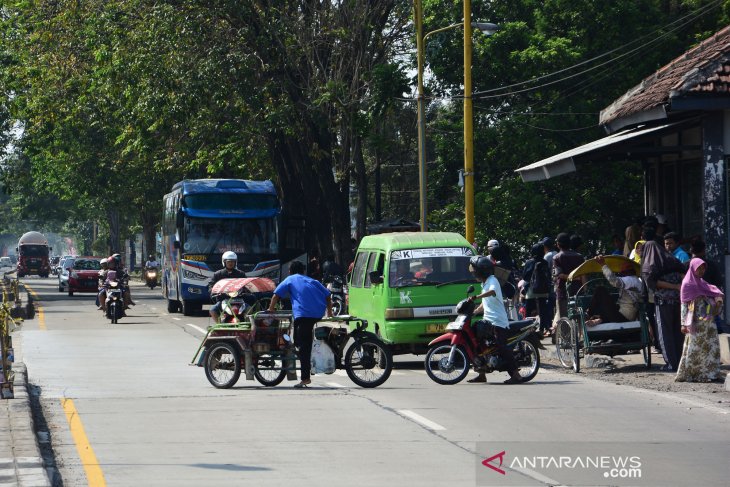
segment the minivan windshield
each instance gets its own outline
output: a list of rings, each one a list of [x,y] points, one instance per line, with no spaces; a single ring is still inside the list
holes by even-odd
[[[393,251],[390,255],[389,272],[389,284],[390,288],[397,287],[446,284],[447,283],[460,283],[477,282],[469,271],[469,260],[474,254],[472,249],[466,248],[424,248]]]

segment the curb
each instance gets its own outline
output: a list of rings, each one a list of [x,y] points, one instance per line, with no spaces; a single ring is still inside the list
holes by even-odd
[[[40,448],[35,434],[30,401],[28,392],[27,375],[25,364],[17,362],[12,365],[15,374],[14,385],[14,399],[8,399],[0,400],[0,487],[52,487],[40,452]]]

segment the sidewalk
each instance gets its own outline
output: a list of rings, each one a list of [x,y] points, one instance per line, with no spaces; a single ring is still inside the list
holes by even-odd
[[[0,487],[50,487],[51,484],[42,459],[39,446],[34,432],[30,400],[28,393],[26,369],[24,364],[16,362],[12,365],[15,375],[13,399],[0,399]]]
[[[635,353],[610,357],[603,355],[590,355],[586,357],[581,357],[581,366],[580,373],[576,374],[570,369],[563,368],[557,358],[555,345],[551,343],[550,339],[546,339],[541,342],[546,349],[540,351],[543,365],[555,372],[570,375],[575,375],[588,379],[610,382],[619,385],[624,385],[643,389],[675,394],[679,397],[690,397],[699,399],[728,409],[730,414],[730,373],[724,381],[706,383],[684,382],[675,382],[676,373],[660,371],[660,367],[665,364],[661,354],[652,353],[651,357],[652,365],[650,370],[646,368],[642,353]],[[730,365],[721,365],[722,375],[730,372]]]

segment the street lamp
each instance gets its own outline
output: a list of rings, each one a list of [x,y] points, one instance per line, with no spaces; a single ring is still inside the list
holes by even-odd
[[[464,171],[465,195],[466,238],[471,243],[474,238],[474,199],[473,144],[471,62],[471,46],[472,26],[476,28],[486,35],[493,35],[499,28],[496,24],[480,22],[466,22],[466,19],[471,19],[471,0],[464,0],[464,16],[465,22],[453,24],[430,32],[423,36],[423,15],[422,0],[414,0],[415,23],[417,39],[418,91],[417,105],[418,117],[419,194],[421,231],[427,231],[427,203],[425,127],[425,99],[423,82],[425,41],[428,36],[456,27],[464,26],[464,155],[465,167]]]

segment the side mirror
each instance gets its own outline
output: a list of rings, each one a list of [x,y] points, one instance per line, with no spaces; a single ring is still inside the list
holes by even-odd
[[[184,214],[182,210],[183,209],[178,209],[176,216],[176,227],[179,228],[183,228],[184,224]]]
[[[176,249],[180,249],[181,247],[180,242],[177,240],[176,239],[173,243],[173,247]]]
[[[371,271],[369,274],[370,282],[373,284],[382,284],[383,282],[383,278],[382,273],[381,275],[379,271]]]
[[[473,285],[470,285],[467,290],[467,295],[473,293],[475,289]]]

